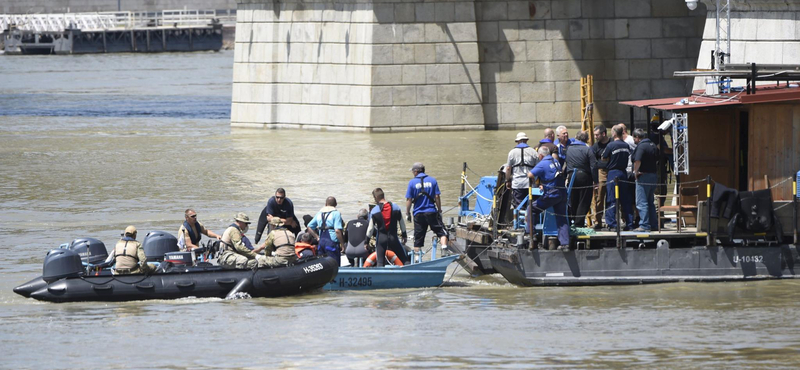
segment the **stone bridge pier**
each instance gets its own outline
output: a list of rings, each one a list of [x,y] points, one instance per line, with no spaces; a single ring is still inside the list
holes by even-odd
[[[704,4],[689,12],[683,0],[555,0],[533,1],[470,0],[443,1],[361,0],[238,0],[231,122],[235,127],[301,128],[382,132],[428,130],[510,129],[552,127],[562,124],[578,128],[580,120],[579,78],[591,73],[595,80],[595,122],[610,123],[629,120],[629,112],[618,105],[618,101],[687,94],[693,81],[672,78],[673,71],[691,69],[697,65],[708,10]]]

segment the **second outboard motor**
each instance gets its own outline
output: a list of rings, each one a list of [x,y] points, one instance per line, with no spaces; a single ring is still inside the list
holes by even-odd
[[[193,253],[191,252],[169,252],[165,254],[165,260],[177,266],[194,266]]]
[[[149,262],[158,262],[163,261],[166,253],[173,252],[178,252],[179,250],[176,237],[164,231],[150,231],[145,237],[142,244],[143,249]]]
[[[44,261],[42,278],[49,283],[56,280],[67,277],[77,277],[81,276],[85,273],[85,269],[82,263],[81,258],[78,254],[70,250],[64,249],[57,249],[49,252]]]
[[[71,250],[79,255],[84,263],[93,264],[99,264],[105,261],[108,256],[108,253],[106,247],[102,241],[94,238],[81,238],[73,240],[68,246],[67,249]]]

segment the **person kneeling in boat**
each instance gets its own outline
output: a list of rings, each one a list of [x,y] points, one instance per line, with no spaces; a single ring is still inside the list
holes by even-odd
[[[137,232],[136,228],[131,225],[126,228],[121,239],[117,243],[108,260],[114,259],[115,265],[113,272],[116,275],[139,274],[148,274],[154,270],[147,263],[146,256],[141,244],[136,240]]]
[[[266,266],[275,267],[288,265],[297,261],[298,257],[295,253],[295,236],[278,217],[274,217],[270,222],[272,229],[265,241],[263,247],[265,254],[263,261],[259,261],[259,266]]]
[[[539,187],[543,195],[538,198],[529,209],[530,218],[528,223],[532,237],[535,232],[535,226],[541,213],[547,209],[553,207],[556,223],[558,230],[558,239],[560,243],[559,250],[565,251],[569,251],[569,225],[567,217],[567,209],[566,190],[564,187],[564,175],[560,172],[561,167],[559,163],[550,155],[550,151],[545,147],[541,147],[537,150],[540,162],[528,173],[528,177],[532,179],[537,179],[540,183]]]
[[[360,209],[356,219],[348,221],[344,229],[344,238],[346,246],[345,253],[349,261],[351,266],[356,266],[357,260],[360,259],[365,259],[371,254],[367,246],[368,242],[367,231],[369,222],[368,217],[369,212],[365,209]]]
[[[244,234],[248,231],[250,222],[249,218],[245,213],[239,212],[234,218],[234,223],[229,226],[223,234],[221,242],[223,246],[219,261],[220,266],[226,269],[250,269],[255,267],[261,263],[263,265],[264,256],[258,255],[264,248],[264,243],[259,247],[251,249],[247,247],[244,241]]]
[[[314,238],[311,234],[306,232],[302,232],[298,237],[294,249],[295,253],[298,258],[306,258],[315,256],[316,246],[313,244]]]
[[[370,218],[367,230],[367,235],[375,238],[377,262],[378,267],[383,267],[388,256],[389,259],[390,252],[396,256],[402,264],[408,263],[408,257],[405,249],[403,246],[407,240],[407,235],[405,223],[402,216],[401,209],[398,205],[386,201],[384,191],[380,188],[376,188],[371,192],[377,205],[370,211]],[[398,238],[398,224],[401,231],[400,241]]]

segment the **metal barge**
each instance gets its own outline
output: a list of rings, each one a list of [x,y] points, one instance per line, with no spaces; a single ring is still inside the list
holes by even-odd
[[[161,12],[151,13],[118,12],[102,13],[31,14],[27,15],[0,15],[0,29],[2,33],[3,48],[6,55],[32,54],[81,54],[104,53],[141,52],[151,53],[164,52],[216,51],[221,50],[223,43],[223,25],[235,22],[235,14],[218,14],[214,11],[184,10],[166,10]]]
[[[548,250],[548,239],[555,235],[554,225],[548,225],[548,209],[535,232],[543,242],[541,249],[531,249],[530,236],[524,231],[524,208],[510,209],[501,168],[497,176],[485,177],[468,194],[462,191],[460,216],[465,219],[456,226],[456,247],[474,260],[460,262],[473,275],[498,272],[510,282],[521,286],[604,285],[658,283],[685,281],[707,282],[764,279],[791,279],[800,276],[795,269],[800,261],[798,248],[800,173],[800,94],[795,83],[780,80],[777,86],[755,86],[755,82],[776,77],[752,64],[747,91],[720,88],[721,93],[695,92],[693,96],[622,102],[631,109],[630,131],[637,126],[672,136],[675,165],[674,199],[684,197],[685,202],[657,209],[660,221],[665,220],[670,227],[643,233],[621,231],[572,232],[569,251]],[[736,203],[734,216],[711,218],[712,201],[721,209]],[[648,119],[655,112],[659,120],[655,126],[635,121],[634,108],[643,109]],[[718,186],[723,190],[736,192],[736,202],[712,195]],[[474,211],[468,207],[468,197],[478,195]],[[745,198],[765,203],[744,204]],[[622,224],[618,211],[616,224]],[[690,126],[693,140],[688,140]],[[774,136],[764,132],[777,132]]]

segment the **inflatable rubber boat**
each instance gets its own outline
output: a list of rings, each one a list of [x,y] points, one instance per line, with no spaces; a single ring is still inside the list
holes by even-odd
[[[231,297],[239,293],[246,293],[253,297],[274,297],[291,295],[322,288],[336,276],[339,267],[336,261],[328,257],[304,259],[286,267],[231,270],[206,262],[197,262],[196,256],[214,253],[218,248],[218,241],[210,241],[200,250],[193,252],[179,252],[175,237],[165,232],[156,231],[148,234],[142,244],[149,261],[157,262],[156,272],[151,274],[114,275],[112,269],[102,263],[108,255],[103,243],[96,239],[88,238],[78,239],[49,252],[44,261],[43,275],[15,288],[14,292],[23,296],[50,302],[97,301],[121,301],[155,299],[172,299],[188,297]]]

